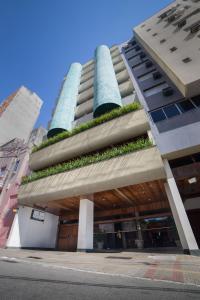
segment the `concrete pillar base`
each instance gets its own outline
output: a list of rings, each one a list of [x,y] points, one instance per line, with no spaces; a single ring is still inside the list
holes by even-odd
[[[184,248],[183,253],[187,255],[200,256],[200,250],[193,250],[185,249]]]
[[[78,251],[86,252],[94,250],[93,249],[93,224],[94,224],[93,220],[94,216],[93,217],[94,211],[93,195],[86,195],[85,197],[81,197],[80,200],[79,214],[78,235],[78,243],[77,247]]]
[[[95,252],[94,249],[77,249],[77,252],[87,253],[91,253]]]
[[[194,234],[187,215],[184,206],[183,202],[173,175],[169,164],[167,160],[164,160],[165,169],[167,177],[167,182],[164,184],[165,188],[166,194],[168,198],[171,209],[177,229],[182,247],[184,253],[194,255],[199,255],[198,252],[200,251],[197,244]]]

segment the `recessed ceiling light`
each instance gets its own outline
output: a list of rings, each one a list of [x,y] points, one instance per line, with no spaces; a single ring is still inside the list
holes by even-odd
[[[193,178],[189,178],[188,181],[189,184],[193,184],[197,182],[197,178],[195,177],[191,177]]]

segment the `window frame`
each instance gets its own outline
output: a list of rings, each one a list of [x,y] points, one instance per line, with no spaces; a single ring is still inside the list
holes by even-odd
[[[44,224],[45,220],[45,212],[40,210],[36,209],[33,208],[31,212],[31,216],[30,219],[36,221],[43,222]],[[39,213],[39,217],[35,216],[34,215],[35,212]],[[41,219],[40,217],[41,213],[43,217]]]

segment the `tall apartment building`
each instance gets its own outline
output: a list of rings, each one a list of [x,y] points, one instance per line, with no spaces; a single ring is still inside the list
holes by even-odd
[[[29,139],[28,143],[26,143],[22,140],[17,138],[12,140],[0,147],[0,247],[4,247],[6,244],[18,204],[17,200],[18,192],[22,177],[26,175],[30,174],[29,165],[29,156],[31,151],[34,146],[37,146],[42,143],[47,133],[46,129],[40,127],[33,130]]]
[[[15,214],[13,210],[15,210],[17,206],[17,194],[22,176],[26,175],[28,170],[28,164],[30,149],[33,145],[41,143],[44,133],[44,129],[40,128],[32,131],[39,114],[42,103],[42,100],[35,94],[30,91],[25,87],[21,87],[1,104],[0,111],[0,247],[5,246],[14,217]]]
[[[42,104],[42,100],[34,93],[26,88],[27,87],[22,86],[22,87],[18,89],[15,93],[11,94],[8,98],[4,100],[0,106],[0,146],[5,144],[13,139],[18,138],[27,142],[30,136],[32,130],[39,115]]]
[[[19,208],[16,214],[7,245],[8,247],[47,248],[66,250],[91,251],[95,248],[115,249],[148,248],[173,248],[189,254],[199,255],[199,199],[200,194],[199,175],[199,96],[200,62],[198,49],[200,24],[198,19],[200,10],[199,1],[179,1],[173,3],[148,20],[134,28],[134,36],[127,42],[109,49],[106,45],[97,47],[93,59],[84,65],[77,63],[71,65],[62,85],[51,120],[48,133],[49,141],[44,144],[31,154],[30,166],[33,172],[22,184],[19,195]]]

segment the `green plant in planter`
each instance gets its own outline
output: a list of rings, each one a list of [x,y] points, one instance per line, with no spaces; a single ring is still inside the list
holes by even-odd
[[[110,148],[102,152],[89,155],[82,156],[66,162],[35,172],[34,172],[29,176],[25,176],[22,180],[22,184],[26,184],[33,181],[47,177],[53,175],[79,168],[96,163],[107,160],[112,159],[112,158],[124,155],[143,149],[147,148],[152,146],[152,142],[148,139],[145,139],[141,138],[143,139],[139,139],[136,141],[130,142],[126,144],[121,145]]]
[[[33,153],[58,142],[65,139],[77,134],[94,127],[121,116],[136,110],[141,109],[141,105],[137,102],[132,103],[113,110],[99,117],[80,125],[81,126],[76,127],[71,131],[66,131],[59,134],[41,143],[40,145],[33,148],[32,153]]]

